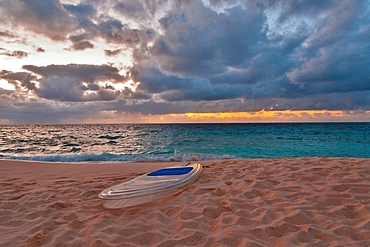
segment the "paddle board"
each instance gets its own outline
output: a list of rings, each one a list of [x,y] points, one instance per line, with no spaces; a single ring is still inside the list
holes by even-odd
[[[196,181],[201,172],[202,168],[200,164],[186,164],[182,165],[174,166],[161,169],[142,175],[124,183],[116,185],[102,191],[99,195],[99,197],[102,201],[102,206],[106,208],[113,209],[133,206],[153,201],[163,197],[171,195],[182,191],[189,187],[192,183]]]

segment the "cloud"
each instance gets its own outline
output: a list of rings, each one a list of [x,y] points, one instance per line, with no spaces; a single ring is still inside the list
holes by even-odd
[[[104,50],[106,56],[115,56],[122,52],[122,49],[117,49],[113,50]]]
[[[6,31],[0,31],[0,37],[11,38],[16,38],[17,36],[13,34],[9,31],[5,30]]]
[[[120,45],[126,49],[129,48],[136,50],[146,46],[147,42],[153,38],[153,29],[142,25],[140,29],[135,28],[131,28],[129,24],[124,22],[129,18],[136,16],[141,23],[143,15],[137,13],[142,5],[140,2],[132,1],[118,2],[120,1],[112,1],[113,9],[116,10],[119,15],[120,19],[101,13],[99,14],[97,9],[106,8],[111,8],[111,4],[106,6],[102,3],[94,2],[90,4],[81,3],[76,5],[67,4],[63,5],[78,22],[77,31],[69,34],[68,39],[74,44],[70,49],[78,50],[81,46],[84,48],[93,48],[91,45],[93,40],[100,38],[102,38],[109,44],[113,44]],[[87,42],[91,42],[89,46],[87,46]],[[143,7],[140,9],[145,12]]]
[[[40,75],[44,77],[51,77],[55,76],[64,77],[71,77],[76,78],[80,81],[89,83],[93,83],[100,80],[112,80],[118,82],[124,81],[125,77],[120,75],[118,69],[114,67],[107,65],[87,65],[71,64],[66,65],[56,65],[42,66],[26,65],[22,68]]]
[[[122,22],[118,20],[112,19],[110,20],[99,23],[98,28],[102,37],[106,39],[109,42],[114,43],[118,43],[130,45],[138,44],[140,40],[139,34],[140,30],[134,30],[130,29],[127,25],[122,24]]]
[[[23,51],[17,50],[12,51],[12,52],[5,50],[4,52],[0,53],[0,55],[2,55],[10,57],[14,57],[20,59],[28,56],[28,53]]]
[[[104,105],[104,109],[107,110],[111,111],[115,111],[118,113],[139,113],[144,115],[148,115],[152,114],[156,115],[161,114],[166,114],[169,112],[182,112],[178,110],[179,107],[169,103],[163,102],[146,101],[138,103],[130,104],[129,104],[125,101],[119,101],[116,103],[107,103]]]
[[[138,92],[142,92],[151,94],[164,92],[170,90],[176,90],[174,89],[182,90],[191,87],[192,79],[185,78],[180,78],[176,76],[167,76],[160,71],[157,67],[149,66],[134,66],[131,70],[131,76],[133,80],[141,82],[137,89]]]
[[[168,12],[164,17],[159,20],[161,26],[164,30],[164,34],[158,38],[153,46],[152,51],[154,58],[162,70],[184,76],[190,76],[207,77],[227,72],[230,66],[237,67],[242,66],[242,64],[252,58],[257,51],[255,46],[260,42],[264,42],[266,38],[263,33],[264,22],[265,18],[262,9],[253,4],[247,4],[247,9],[240,6],[225,10],[225,12],[218,13],[211,9],[206,7],[199,1],[192,1]]]
[[[121,93],[120,91],[113,88],[106,88],[99,85],[100,82],[109,81],[112,83],[121,83],[127,80],[125,77],[120,75],[117,68],[107,65],[103,65],[99,66],[95,65],[84,65],[71,64],[67,65],[51,65],[44,67],[35,66],[31,65],[23,66],[24,69],[41,76],[37,81],[41,85],[37,88],[30,88],[28,89],[33,90],[36,95],[42,98],[63,101],[104,101],[116,99]]]
[[[44,51],[46,50],[41,47],[37,47],[36,51],[38,52],[42,52],[40,53],[44,52],[46,52]]]
[[[76,51],[80,50],[79,51],[83,50],[90,49],[94,48],[94,45],[90,42],[85,40],[83,41],[77,42],[73,44],[70,48],[67,48],[67,50]]]
[[[107,65],[72,64],[35,66],[31,64],[23,66],[23,72],[2,72],[1,77],[15,85],[19,91],[28,89],[45,104],[49,102],[84,104],[95,101],[101,110],[147,114],[182,113],[188,112],[257,111],[262,109],[295,110],[320,109],[343,110],[370,109],[370,66],[370,5],[368,0],[349,1],[287,0],[271,1],[240,0],[178,1],[154,0],[68,1],[46,0],[18,1],[2,0],[0,4],[2,30],[0,32],[0,40],[18,39],[22,35],[17,29],[51,38],[53,42],[70,42],[69,53],[78,51],[81,56],[88,48],[106,56]],[[23,58],[28,54],[27,62],[35,55],[17,47],[11,50],[5,45],[0,52],[3,56]],[[129,80],[139,83],[135,91],[128,87],[118,90],[113,85]],[[38,45],[33,47],[40,57],[49,54]],[[131,62],[121,60],[129,53]],[[117,64],[131,64],[129,68],[123,65],[118,68]]]
[[[264,5],[253,5],[251,0],[247,8],[237,5],[220,13],[216,13],[194,1],[190,5],[183,4],[180,9],[174,9],[166,14],[160,21],[164,34],[157,39],[152,49],[152,54],[160,69],[170,75],[186,78],[194,77],[210,81],[211,85],[203,82],[207,89],[203,88],[202,100],[211,100],[242,97],[254,99],[278,97],[284,97],[296,99],[312,95],[320,95],[328,93],[340,93],[370,90],[368,81],[369,73],[368,66],[370,57],[368,43],[363,37],[368,35],[369,30],[364,28],[369,22],[369,16],[358,14],[368,9],[362,0],[352,4],[344,2],[339,5],[335,2],[325,3],[304,1],[292,4],[280,1],[268,2]],[[189,92],[181,91],[166,93],[164,99],[182,99],[181,94],[189,101],[192,94],[194,100],[201,100],[198,93],[200,89],[193,85]],[[279,22],[276,26],[268,25],[272,9],[279,14],[277,18]],[[231,93],[233,84],[239,93]],[[294,20],[299,24],[292,27]],[[301,9],[308,9],[303,15]],[[220,85],[224,87],[224,91],[219,89]],[[314,96],[311,100],[318,100]]]
[[[148,16],[145,9],[143,5],[144,4],[139,1],[135,0],[129,0],[122,2],[118,1],[113,7],[114,10],[128,18],[136,19],[140,21],[144,19],[148,18]]]
[[[22,0],[15,1],[11,0],[5,0],[0,3],[0,8],[3,15],[3,22],[9,22],[13,27],[22,26],[27,27],[27,29],[36,33],[44,35],[54,40],[63,40],[66,36],[78,23],[75,19],[71,18],[69,13],[58,0],[34,0],[30,1]]]
[[[95,104],[91,104],[87,103],[81,104],[61,102],[27,97],[27,95],[17,94],[12,94],[8,95],[0,94],[0,109],[1,115],[0,119],[7,119],[10,123],[27,124],[44,124],[67,123],[74,123],[81,122],[81,119],[88,118],[92,118],[99,113],[99,108],[97,108]]]
[[[29,89],[29,90],[33,90],[35,87],[35,85],[30,82],[30,80],[35,78],[29,75],[29,73],[21,72],[13,72],[5,70],[1,70],[3,71],[0,71],[0,78],[5,80],[9,83],[15,86],[16,89],[19,89],[21,85],[22,86],[23,86]]]
[[[83,18],[81,17],[88,18],[93,18],[96,16],[97,12],[97,10],[90,4],[84,3],[82,3],[77,5],[67,4],[63,4],[63,7],[72,14],[78,18]]]
[[[101,88],[95,84],[90,85],[86,86],[82,85],[80,81],[76,78],[70,77],[66,77],[57,76],[53,77],[50,77],[40,80],[41,85],[40,89],[36,89],[36,93],[40,98],[51,99],[61,101],[100,101],[113,100],[121,93],[117,91],[108,90]],[[86,94],[87,91],[92,91]]]

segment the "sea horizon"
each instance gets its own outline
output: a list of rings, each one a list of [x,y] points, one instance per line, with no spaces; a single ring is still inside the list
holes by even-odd
[[[31,123],[33,124],[27,123],[4,123],[0,124],[0,126],[31,126],[38,125],[43,126],[66,125],[184,125],[191,124],[189,125],[196,124],[332,124],[339,123],[337,124],[346,123],[370,123],[370,121],[362,121],[357,121],[285,121],[287,122],[281,121],[267,121],[245,122],[132,122],[118,123],[120,122],[114,123],[76,123],[48,123],[44,124],[38,123]]]

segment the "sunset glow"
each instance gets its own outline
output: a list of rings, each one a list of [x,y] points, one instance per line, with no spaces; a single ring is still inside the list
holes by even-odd
[[[171,114],[164,119],[180,119],[184,121],[205,122],[295,122],[299,121],[306,122],[335,121],[351,121],[351,112],[338,111],[318,110],[292,111],[293,110],[279,111],[266,111],[262,110],[257,112],[234,112],[212,113],[195,113],[175,114]],[[366,119],[370,120],[370,110],[362,113]]]
[[[345,122],[360,121],[363,119],[370,122],[370,111],[364,111],[355,113],[350,111],[313,110],[297,111],[287,110],[285,111],[269,111],[247,112],[230,112],[208,113],[192,113],[176,114],[154,115],[147,115],[143,116],[126,114],[124,118],[120,118],[119,121],[125,123],[133,123],[137,122],[150,123],[258,123],[281,122],[338,122]],[[111,114],[118,114],[115,112],[111,112]],[[357,119],[353,117],[357,115]]]

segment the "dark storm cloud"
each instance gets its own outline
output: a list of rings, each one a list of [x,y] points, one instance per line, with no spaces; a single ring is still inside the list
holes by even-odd
[[[0,11],[3,17],[0,22],[8,24],[12,27],[24,27],[28,30],[48,37],[54,40],[64,40],[68,39],[73,43],[69,50],[83,50],[88,48],[92,48],[93,40],[100,37],[111,43],[121,44],[127,47],[133,47],[142,45],[145,46],[149,40],[153,38],[153,28],[133,29],[128,25],[121,21],[107,15],[103,15],[97,16],[97,12],[96,8],[101,4],[97,1],[93,2],[77,4],[78,5],[66,4],[62,5],[60,1],[56,0],[33,0],[29,1],[21,0],[14,1],[10,0],[4,0],[0,5]],[[135,9],[134,5],[136,5],[135,1],[131,2],[125,2],[125,7],[119,1],[114,1],[118,12],[122,12],[124,8]],[[10,38],[14,36],[8,31],[1,31],[0,36]]]
[[[122,22],[118,20],[113,19],[111,20],[101,22],[98,26],[98,28],[103,38],[105,38],[108,42],[117,43],[127,44],[129,45],[138,44],[140,40],[139,35],[140,30],[134,30],[129,28],[129,26],[122,24]]]
[[[100,37],[104,39],[109,43],[121,44],[123,46],[128,47],[145,46],[153,33],[151,28],[146,29],[143,25],[142,29],[132,29],[128,24],[124,23],[120,20],[107,16],[102,16],[96,17],[97,13],[96,9],[92,5],[81,4],[77,5],[63,5],[79,23],[76,29],[80,30],[79,34],[73,34],[69,35],[68,39],[73,42],[74,46],[78,46],[82,41],[87,42]],[[123,12],[123,3],[117,2],[114,8],[119,12]],[[130,3],[128,2],[124,2],[125,7],[137,4],[134,2]],[[136,12],[132,12],[136,15]]]
[[[152,53],[162,71],[163,70],[183,76],[191,76],[206,77],[227,72],[227,66],[239,66],[249,59],[254,52],[252,48],[255,43],[260,39],[265,39],[261,34],[261,29],[263,28],[264,18],[263,12],[255,6],[250,5],[246,11],[240,7],[230,9],[225,13],[218,14],[214,11],[205,7],[198,1],[192,1],[167,13],[164,17],[159,20],[161,26],[164,30],[164,34],[156,39],[152,49]]]
[[[246,87],[224,85],[220,86],[211,86],[209,81],[203,80],[194,80],[192,84],[191,83],[191,88],[183,90],[177,90],[165,92],[160,96],[167,101],[199,101],[203,100],[208,101],[220,100],[236,98],[244,97],[246,94]]]
[[[1,70],[3,71],[0,71],[0,78],[13,81],[14,80],[18,80],[20,81],[24,79],[28,73],[22,72],[16,72],[16,73],[9,71],[5,70]]]
[[[158,68],[146,66],[142,67],[137,66],[131,69],[131,77],[136,81],[142,82],[138,87],[138,92],[153,93],[158,93],[176,89],[180,90],[192,87],[191,86],[192,79],[186,79],[180,78],[176,76],[167,76],[162,73]]]
[[[64,39],[67,34],[77,25],[77,21],[71,18],[70,14],[62,5],[58,0],[34,0],[30,1],[26,0],[5,0],[0,3],[0,8],[2,12],[3,22],[10,22],[12,26],[25,26],[27,29],[36,33],[44,35],[54,40],[59,40]]]
[[[152,99],[152,96],[153,95],[144,93],[140,92],[136,92],[138,91],[133,92],[133,91],[127,88],[121,93],[123,94],[125,99],[140,100],[148,100]]]
[[[273,1],[255,5],[249,0],[246,8],[238,5],[219,14],[194,1],[188,4],[182,4],[180,8],[174,8],[159,20],[164,33],[156,39],[151,52],[161,71],[172,76],[178,75],[185,79],[198,78],[201,82],[196,88],[193,80],[189,80],[190,86],[185,90],[181,89],[163,92],[163,100],[215,100],[242,97],[253,99],[286,98],[291,99],[306,98],[317,102],[318,97],[308,97],[312,95],[321,95],[331,93],[346,93],[370,90],[370,70],[369,24],[369,4],[365,1],[327,1],[323,3],[319,1]],[[269,26],[268,16],[266,10],[274,11],[278,21]],[[219,7],[221,2],[210,2]],[[234,90],[231,85],[235,85],[235,93],[230,93]],[[219,90],[222,84],[225,90]],[[141,80],[145,85],[148,80]],[[211,85],[207,84],[206,80],[210,81]]]
[[[33,91],[40,97],[48,99],[53,99],[63,101],[92,101],[96,100],[100,101],[115,100],[122,92],[109,88],[100,87],[97,83],[101,81],[110,81],[113,83],[124,82],[126,78],[118,73],[119,72],[117,68],[106,65],[97,66],[95,65],[84,65],[71,64],[67,65],[50,65],[45,67],[41,67],[30,65],[23,66],[23,69],[30,71],[41,76],[38,80],[41,86]],[[94,91],[88,93],[86,91]]]
[[[102,100],[109,109],[150,114],[219,111],[255,111],[272,108],[280,110],[337,109],[370,109],[370,4],[369,0],[345,1],[329,0],[325,1],[313,0],[274,0],[184,1],[148,0],[126,1],[112,0],[108,2],[99,0],[74,2],[76,4],[62,4],[56,0],[44,0],[20,1],[3,0],[0,4],[2,18],[0,22],[15,27],[22,27],[29,31],[55,39],[71,42],[71,52],[97,48],[92,45],[102,40],[106,42],[105,53],[108,60],[121,58],[120,53],[132,52],[133,67],[127,69],[127,78],[119,75],[117,68],[107,65],[52,65],[40,67],[30,65],[22,67],[30,72],[22,75],[9,72],[2,77],[17,86],[33,90],[39,97],[63,101],[85,101]],[[140,83],[135,92],[127,88],[120,93],[110,85],[98,85],[99,81],[123,82],[129,78]],[[17,38],[15,33],[2,29],[0,38],[7,39]],[[127,104],[117,99],[125,99],[132,103]],[[35,81],[41,83],[37,88]]]
[[[8,83],[13,84],[16,88],[20,88],[19,87],[18,81],[20,84],[20,85],[28,89],[28,90],[32,90],[36,89],[35,83],[31,82],[31,81],[36,79],[36,77],[29,74],[30,73],[22,72],[18,72],[14,73],[10,71],[3,70],[1,71],[0,72],[0,78],[8,81]]]
[[[301,17],[302,15],[315,16],[325,12],[329,9],[336,7],[338,2],[330,0],[329,1],[311,0],[302,0],[298,1],[292,0],[280,1],[268,0],[263,2],[267,7],[278,8],[280,12],[279,14],[278,21],[282,23],[292,17],[297,16]]]
[[[91,85],[87,86],[81,85],[81,81],[76,78],[56,76],[55,77],[47,78],[40,80],[41,85],[40,89],[36,89],[36,94],[41,98],[57,100],[62,101],[76,101],[74,102],[83,101],[108,101],[113,100],[119,96],[120,92],[116,91],[108,90],[100,87],[96,85]],[[84,94],[87,90],[94,91],[94,93]]]
[[[98,80],[106,80],[110,79],[118,82],[122,82],[126,77],[119,75],[117,68],[107,65],[100,65],[102,66],[94,65],[88,65],[71,64],[67,65],[51,65],[43,67],[40,66],[26,65],[22,68],[40,75],[44,77],[52,77],[54,76],[75,78],[83,82],[92,83]]]
[[[74,19],[78,21],[78,25],[77,25],[76,29],[80,31],[78,34],[71,34],[67,37],[73,44],[71,48],[77,50],[80,46],[86,47],[86,45],[89,45],[88,48],[93,48],[91,41],[95,39],[98,35],[99,31],[97,25],[95,24],[96,20],[97,11],[93,5],[82,3],[77,5],[65,4],[63,5],[65,9],[69,12]]]
[[[148,18],[147,14],[143,5],[144,4],[139,1],[135,0],[129,0],[122,2],[118,1],[113,7],[114,10],[126,17],[139,20],[140,21],[144,19]]]
[[[63,4],[63,7],[68,11],[75,16],[79,18],[83,17],[88,18],[92,18],[96,16],[97,12],[95,8],[91,5],[89,4],[84,3],[76,5],[67,4]]]
[[[0,94],[0,109],[1,115],[0,119],[7,119],[14,123],[23,124],[44,124],[67,123],[74,123],[85,118],[94,117],[99,109],[95,104],[84,103],[82,104],[59,102],[55,102],[47,100],[31,98],[31,99],[23,95],[17,95],[13,93],[9,95],[4,94]]]
[[[104,105],[104,109],[107,110],[113,110],[118,112],[119,113],[125,112],[128,113],[140,113],[144,115],[155,114],[155,115],[160,114],[166,114],[169,112],[178,113],[182,112],[179,108],[179,107],[173,104],[169,103],[161,102],[147,101],[140,103],[128,104],[124,101],[119,101],[116,103],[105,103]]]

